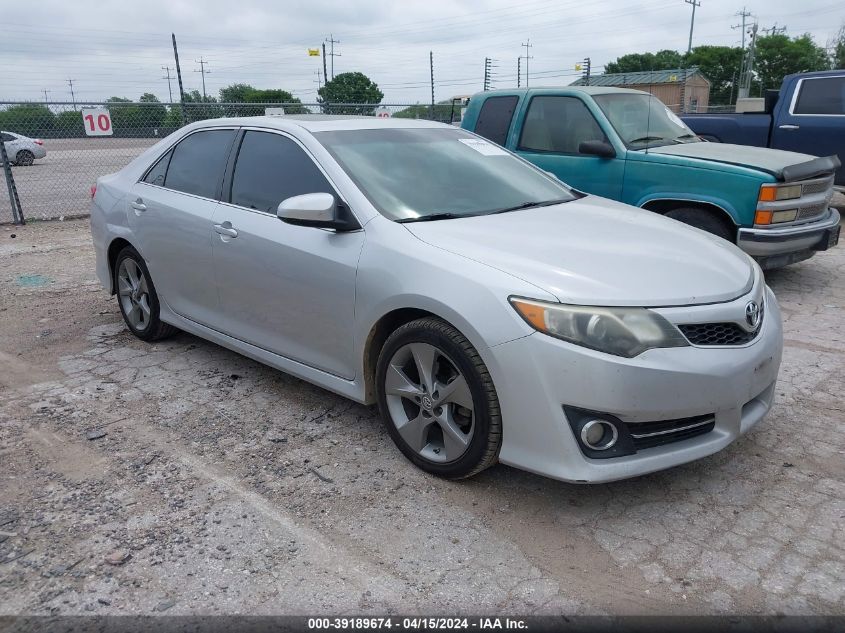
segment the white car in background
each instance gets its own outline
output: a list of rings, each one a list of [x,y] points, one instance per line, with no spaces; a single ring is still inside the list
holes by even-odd
[[[35,159],[40,159],[46,157],[46,151],[42,139],[33,139],[19,134],[3,131],[0,134],[0,138],[5,146],[9,161],[14,164],[24,166],[32,165]]]

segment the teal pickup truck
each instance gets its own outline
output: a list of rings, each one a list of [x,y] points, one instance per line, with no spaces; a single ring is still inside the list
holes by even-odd
[[[616,88],[571,86],[564,88],[540,88],[488,91],[472,96],[460,126],[509,149],[577,189],[660,213],[732,241],[758,260],[763,268],[776,268],[812,257],[816,253],[838,244],[840,214],[830,206],[835,174],[841,163],[836,156],[818,158],[804,154],[755,147],[704,142],[658,99],[645,92]]]

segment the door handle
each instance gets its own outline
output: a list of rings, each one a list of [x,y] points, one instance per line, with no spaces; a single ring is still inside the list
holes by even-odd
[[[227,221],[221,224],[217,224],[213,225],[214,230],[219,234],[231,238],[236,238],[238,235],[238,231],[234,228],[232,226],[230,222]]]
[[[137,198],[137,199],[129,204],[135,210],[139,212],[146,211],[147,207],[146,206],[141,198]]]
[[[779,129],[788,130],[796,130],[800,129],[800,126],[792,124],[784,124],[779,126]]]

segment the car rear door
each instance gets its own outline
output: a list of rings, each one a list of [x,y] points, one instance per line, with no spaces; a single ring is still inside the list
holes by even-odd
[[[833,75],[818,77],[807,77],[799,80],[791,102],[784,105],[772,132],[771,147],[821,156],[837,154],[845,161],[845,89],[845,71],[840,75]],[[845,168],[840,168],[837,177],[837,184],[845,186]]]
[[[581,191],[618,200],[621,196],[625,161],[619,158],[606,158],[579,153],[580,143],[587,141],[601,141],[608,142],[608,138],[593,114],[580,98],[572,96],[536,95],[531,98],[524,118],[516,147],[519,154],[539,167],[554,174],[562,181]]]
[[[127,214],[130,226],[136,238],[136,245],[147,264],[159,295],[175,313],[212,328],[220,324],[219,304],[212,263],[212,218],[219,201],[223,178],[230,151],[237,133],[234,127],[197,131],[188,135],[158,160],[132,190],[128,202]]]
[[[236,160],[227,178],[224,199],[214,216],[213,259],[222,312],[226,320],[224,332],[258,347],[345,378],[353,378],[358,364],[353,357],[353,328],[357,264],[364,241],[364,231],[343,232],[284,223],[276,215],[277,206],[286,198],[302,194],[328,192],[341,199],[335,188],[302,145],[291,136],[271,130],[247,129],[240,140]]]

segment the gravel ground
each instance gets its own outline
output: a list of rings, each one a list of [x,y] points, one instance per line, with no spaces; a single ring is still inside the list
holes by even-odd
[[[0,614],[166,614],[399,613],[640,614],[644,613],[845,614],[845,415],[841,399],[845,376],[845,246],[767,276],[784,309],[786,348],[774,409],[762,425],[718,455],[672,470],[610,485],[570,486],[499,465],[468,482],[452,483],[433,478],[412,467],[391,444],[375,412],[186,334],[152,346],[134,339],[123,327],[115,302],[97,284],[86,221],[0,227],[0,573]]]

